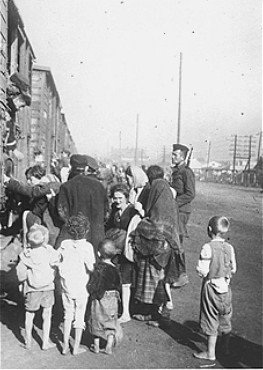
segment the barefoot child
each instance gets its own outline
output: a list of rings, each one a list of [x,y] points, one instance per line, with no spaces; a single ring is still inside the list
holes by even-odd
[[[119,272],[116,267],[110,260],[115,256],[117,251],[113,241],[106,239],[100,243],[99,249],[100,259],[97,263],[88,285],[88,290],[90,294],[91,302],[91,311],[89,321],[89,329],[94,338],[94,343],[91,347],[91,351],[95,353],[100,353],[100,337],[107,341],[106,348],[102,351],[106,354],[112,354],[113,346],[121,340],[122,336],[122,330],[118,320],[118,302],[120,299],[121,284]]]
[[[236,272],[236,262],[234,248],[223,239],[224,234],[229,230],[229,220],[225,217],[218,217],[216,216],[211,218],[208,224],[208,236],[212,239],[202,247],[200,256],[197,267],[197,271],[203,279],[201,294],[200,325],[201,329],[208,339],[207,351],[199,353],[194,353],[194,357],[213,361],[216,359],[215,350],[218,331],[224,334],[226,349],[228,352],[228,341],[231,330],[232,304],[232,297],[230,285],[230,279],[232,274]]]
[[[75,330],[75,341],[73,351],[73,356],[85,352],[85,348],[80,348],[80,344],[85,326],[84,318],[88,299],[87,284],[89,280],[90,273],[93,269],[95,262],[94,250],[92,244],[86,241],[86,235],[89,230],[89,221],[81,212],[76,215],[70,217],[66,226],[69,233],[73,239],[64,240],[57,251],[59,255],[59,261],[58,266],[62,289],[62,299],[64,310],[64,321],[63,344],[62,354],[65,355],[69,352],[69,342],[72,323]]]
[[[49,337],[50,333],[52,308],[54,304],[54,280],[55,276],[54,263],[56,259],[56,252],[52,246],[48,245],[49,234],[48,229],[43,226],[37,224],[33,224],[26,235],[27,245],[23,252],[20,255],[20,261],[17,266],[17,274],[19,281],[24,282],[25,306],[26,311],[25,320],[25,332],[26,334],[25,349],[31,349],[32,343],[32,339],[33,321],[36,313],[42,306],[43,330],[43,337],[42,350],[47,350],[56,346],[55,344],[50,342]]]

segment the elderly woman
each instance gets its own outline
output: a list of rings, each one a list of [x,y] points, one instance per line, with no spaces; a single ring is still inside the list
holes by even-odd
[[[143,315],[134,315],[135,319],[149,321],[152,326],[158,326],[160,317],[158,312],[160,307],[164,307],[166,303],[170,300],[169,291],[167,292],[165,285],[171,278],[170,263],[174,253],[178,253],[180,249],[180,243],[178,233],[178,212],[171,190],[167,181],[161,178],[153,179],[152,182],[146,207],[146,217],[140,222],[135,231],[134,243],[135,251],[135,257],[137,268],[137,277],[135,295],[136,300],[144,304],[143,306],[148,308],[147,314]]]

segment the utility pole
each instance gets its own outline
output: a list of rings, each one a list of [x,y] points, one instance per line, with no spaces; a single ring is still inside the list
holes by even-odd
[[[251,158],[252,146],[252,135],[250,135],[249,140],[249,151],[248,166],[248,171],[250,171]]]
[[[177,132],[177,144],[180,143],[180,139],[181,121],[181,91],[182,73],[182,52],[180,52],[180,57],[179,74],[179,93],[178,110],[178,115]]]
[[[165,165],[166,151],[165,145],[164,144],[163,151],[163,158],[162,162],[163,166]]]
[[[259,136],[258,152],[257,159],[257,163],[259,163],[261,149],[262,139],[262,131],[260,131]]]
[[[234,141],[234,145],[233,160],[233,174],[235,171],[236,159],[237,143],[237,135],[235,135]]]
[[[208,143],[208,147],[207,158],[206,175],[206,181],[208,177],[208,170],[210,158],[211,145],[211,141],[209,139]]]
[[[139,123],[139,114],[137,114],[136,125],[136,135],[135,150],[135,165],[137,165],[137,160],[138,144],[138,139]]]

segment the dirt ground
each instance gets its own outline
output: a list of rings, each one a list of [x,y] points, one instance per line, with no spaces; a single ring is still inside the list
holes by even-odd
[[[173,290],[174,307],[171,326],[167,328],[152,328],[145,323],[133,320],[123,325],[124,339],[120,346],[116,348],[112,356],[108,356],[102,353],[97,355],[88,350],[91,340],[89,334],[85,332],[82,343],[87,352],[77,356],[61,356],[60,351],[60,344],[62,337],[62,333],[58,324],[58,312],[55,312],[51,336],[52,340],[57,344],[57,348],[47,351],[40,351],[41,326],[37,318],[35,328],[35,343],[32,351],[27,351],[22,347],[24,331],[24,315],[22,302],[18,299],[15,290],[9,288],[9,293],[7,297],[1,300],[1,315],[0,319],[1,335],[1,369],[18,369],[46,368],[50,369],[125,368],[199,368],[205,365],[212,366],[212,364],[196,359],[192,355],[194,351],[205,350],[205,337],[198,332],[199,302],[201,280],[195,272],[195,268],[202,244],[207,241],[206,228],[209,218],[215,215],[225,215],[230,219],[231,229],[228,235],[230,241],[236,251],[238,270],[232,281],[234,314],[232,322],[233,328],[230,343],[231,356],[222,356],[219,345],[217,351],[217,358],[214,368],[262,368],[262,236],[262,195],[259,189],[238,188],[227,185],[197,182],[197,194],[194,204],[194,209],[189,224],[189,232],[190,238],[185,243],[188,273],[190,281],[188,285],[180,289]],[[3,263],[4,250],[1,250],[1,268],[6,284],[8,275],[4,271],[7,261],[6,255]],[[10,262],[14,256],[8,256]]]

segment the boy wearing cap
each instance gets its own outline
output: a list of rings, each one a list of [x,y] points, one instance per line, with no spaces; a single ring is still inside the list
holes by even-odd
[[[186,162],[186,157],[189,150],[187,147],[181,144],[173,144],[172,161],[174,167],[172,172],[171,187],[175,189],[177,194],[176,199],[179,208],[180,226],[180,240],[183,245],[183,239],[188,236],[187,230],[186,226],[189,220],[192,209],[191,203],[195,196],[195,177],[193,172],[188,166]],[[185,256],[184,252],[180,254],[179,268],[180,274],[178,282],[173,283],[174,288],[180,287],[188,283],[188,278],[186,273]]]
[[[29,229],[26,237],[27,241],[27,246],[20,255],[20,261],[17,266],[17,272],[18,280],[24,283],[25,307],[26,311],[25,324],[26,339],[25,344],[25,349],[31,349],[32,343],[32,339],[33,321],[36,313],[42,306],[43,330],[43,337],[42,350],[47,350],[55,347],[55,344],[50,342],[49,336],[50,334],[52,308],[54,304],[54,285],[55,271],[54,267],[57,257],[56,251],[48,244],[49,234],[48,229],[41,225],[35,224]]]

